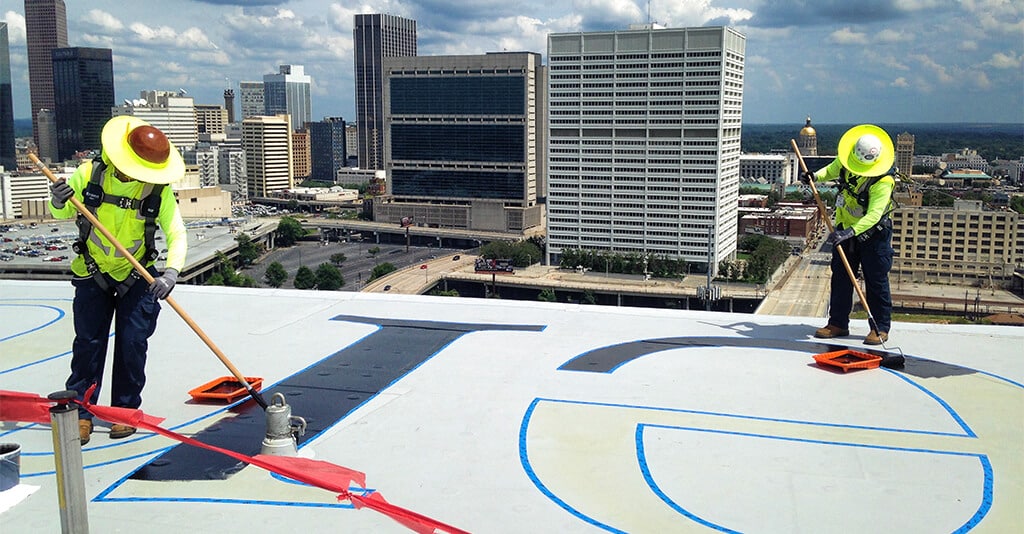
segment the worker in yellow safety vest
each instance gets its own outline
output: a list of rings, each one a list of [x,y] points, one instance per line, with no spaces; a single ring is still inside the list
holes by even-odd
[[[842,248],[853,272],[862,271],[865,284],[867,304],[874,318],[872,329],[863,341],[868,345],[879,345],[888,340],[891,323],[892,303],[888,276],[892,266],[894,251],[891,245],[892,235],[892,223],[889,215],[893,208],[892,193],[895,187],[894,146],[890,136],[879,126],[864,124],[849,129],[840,139],[836,158],[828,165],[813,173],[808,172],[801,176],[801,181],[836,181],[839,189],[836,199],[834,230],[827,240],[833,247],[829,320],[826,326],[816,330],[814,334],[818,339],[849,336],[849,316],[852,310],[854,286],[836,249]]]
[[[50,211],[57,218],[72,218],[78,210],[67,202],[75,196],[154,278],[152,284],[136,283],[142,278],[130,262],[82,215],[78,214],[79,237],[73,247],[77,255],[71,265],[74,289],[73,312],[75,333],[70,375],[66,382],[67,389],[76,391],[81,401],[90,387],[96,386],[88,402],[97,403],[105,362],[112,319],[115,327],[111,392],[111,407],[137,408],[141,405],[149,337],[154,333],[162,299],[171,292],[184,265],[187,251],[186,232],[172,189],[166,185],[184,177],[184,164],[181,154],[160,130],[133,116],[117,116],[106,122],[101,134],[102,151],[99,157],[81,164],[67,181],[61,180],[51,185]],[[92,414],[83,409],[79,413],[80,440],[83,445],[89,441],[93,428]],[[161,253],[155,243],[157,226],[166,237],[166,261],[162,275],[154,265]],[[118,439],[132,435],[136,429],[128,425],[115,424],[110,427],[109,438]]]

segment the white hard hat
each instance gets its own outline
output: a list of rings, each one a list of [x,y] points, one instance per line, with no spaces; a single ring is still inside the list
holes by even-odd
[[[859,137],[854,147],[853,154],[856,159],[861,163],[867,165],[871,165],[875,163],[881,155],[883,147],[881,140],[876,136],[872,134],[866,134]]]

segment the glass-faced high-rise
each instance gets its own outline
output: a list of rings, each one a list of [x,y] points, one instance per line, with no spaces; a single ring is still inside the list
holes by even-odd
[[[58,48],[64,48],[68,46],[66,9],[64,0],[24,0],[26,40],[28,59],[31,111],[33,123],[33,135],[37,146],[40,146],[37,115],[40,109],[54,110],[54,103],[51,50]]]
[[[8,31],[6,22],[0,22],[0,165],[8,171],[17,170],[14,128],[13,99],[9,49]]]
[[[305,74],[303,66],[295,65],[280,65],[278,74],[269,74],[264,76],[264,114],[270,116],[284,114],[290,115],[290,125],[293,131],[298,130],[312,119],[311,106],[311,77]]]
[[[383,145],[384,123],[383,92],[383,58],[417,56],[416,21],[392,15],[378,14],[356,14],[354,24],[354,55],[356,106],[356,116],[358,128],[358,162],[360,167],[370,169],[383,169]]]
[[[52,53],[53,76],[58,159],[70,159],[75,152],[101,148],[101,132],[104,125],[111,117],[114,104],[114,87],[111,49],[74,47],[54,49]]]
[[[548,260],[557,265],[564,250],[579,249],[621,254],[644,254],[680,258],[716,269],[719,262],[735,256],[737,240],[737,211],[745,47],[745,37],[729,27],[661,29],[645,26],[622,31],[551,34],[548,38],[549,81],[548,86],[549,120],[547,221]]]
[[[347,153],[346,148],[346,122],[340,117],[326,117],[321,121],[308,123],[307,127],[310,134],[310,150],[312,162],[311,179],[323,182],[335,182],[338,169],[346,166]]]
[[[374,204],[374,220],[396,222],[407,216],[414,216],[416,222],[443,227],[518,233],[543,226],[543,208],[539,203],[544,140],[542,103],[545,71],[538,53],[510,52],[460,56],[423,56],[385,60],[385,168],[388,172],[390,200]]]

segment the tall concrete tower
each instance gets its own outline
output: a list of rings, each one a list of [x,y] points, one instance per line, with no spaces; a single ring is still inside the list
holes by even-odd
[[[654,255],[706,265],[713,274],[721,261],[734,259],[737,247],[738,199],[746,37],[729,27],[667,28],[639,25],[625,31],[548,34],[548,107],[550,111],[548,144],[547,251],[549,264],[558,264],[564,251],[582,249],[603,253]]]
[[[417,55],[416,21],[392,15],[376,14],[355,14],[354,34],[356,113],[358,132],[358,161],[360,168],[383,169],[384,154],[383,59],[390,57],[405,57]]]
[[[227,111],[227,123],[235,123],[235,107],[234,102],[235,94],[232,88],[225,89],[223,94],[224,100],[224,106]]]
[[[895,165],[901,173],[909,177],[912,173],[913,160],[915,143],[915,136],[907,132],[904,132],[896,136],[895,157]]]
[[[40,109],[55,110],[51,51],[55,49],[68,47],[66,7],[64,0],[24,0],[31,108],[33,124],[33,136],[37,147],[47,144],[56,144],[55,138],[42,143],[39,137],[38,119],[37,115]]]

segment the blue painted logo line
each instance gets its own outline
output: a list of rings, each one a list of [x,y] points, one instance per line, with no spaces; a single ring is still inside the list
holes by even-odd
[[[2,342],[40,330],[61,320],[66,314],[62,309],[53,306],[33,304],[0,304],[3,307],[18,307],[41,308],[52,310],[57,312],[58,316],[43,324],[25,331],[13,334],[3,338],[0,338],[0,342]]]

